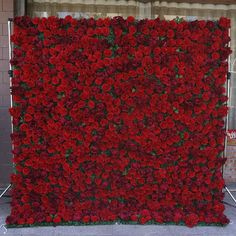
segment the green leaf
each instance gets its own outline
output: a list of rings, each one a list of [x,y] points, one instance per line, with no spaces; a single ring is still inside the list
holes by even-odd
[[[175,20],[177,23],[180,23],[184,21],[184,19],[179,17],[176,17]]]
[[[40,32],[38,36],[39,41],[40,40],[44,40],[44,33],[42,32]]]
[[[107,156],[111,156],[112,154],[110,150],[106,150],[105,153]]]

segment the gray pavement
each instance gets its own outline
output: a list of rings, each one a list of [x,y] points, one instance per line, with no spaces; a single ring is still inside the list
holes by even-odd
[[[225,204],[226,208],[225,213],[230,220],[230,224],[224,227],[207,226],[198,226],[193,228],[189,228],[184,226],[162,225],[116,225],[118,224],[110,225],[88,226],[68,226],[46,227],[17,228],[9,228],[5,232],[3,226],[0,230],[0,236],[67,236],[236,236],[236,206],[231,199],[227,193],[225,195]],[[0,225],[5,223],[5,219],[8,214],[10,210],[9,203],[9,198],[2,198],[0,201]],[[234,196],[236,197],[236,192],[233,192]]]

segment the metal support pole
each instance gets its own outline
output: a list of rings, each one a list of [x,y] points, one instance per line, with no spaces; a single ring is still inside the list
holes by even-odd
[[[13,20],[11,19],[9,19],[8,22],[8,35],[9,51],[9,70],[10,86],[10,106],[12,109],[13,105],[13,99],[11,91],[12,86],[12,82],[13,72],[11,63],[12,55],[12,51],[11,34],[11,28]],[[11,115],[11,130],[13,134],[13,120]],[[12,147],[13,149],[13,146]]]
[[[233,190],[229,190],[226,185],[225,188],[225,189],[228,193],[236,205],[236,199],[234,197],[231,192]]]
[[[0,195],[0,198],[10,189],[11,185],[10,183]]]

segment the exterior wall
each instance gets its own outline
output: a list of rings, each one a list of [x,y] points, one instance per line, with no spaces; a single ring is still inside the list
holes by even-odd
[[[8,41],[8,30],[7,26],[8,18],[13,18],[13,0],[0,0],[0,187],[6,186],[9,182],[9,176],[12,171],[11,156],[12,158],[11,152],[10,131],[11,133],[10,118],[8,111],[10,104],[9,79],[8,72],[9,68]]]
[[[228,145],[227,148],[227,153],[226,151],[227,160],[224,169],[224,178],[226,182],[226,183],[230,183],[234,182],[235,184],[236,180],[236,145]]]

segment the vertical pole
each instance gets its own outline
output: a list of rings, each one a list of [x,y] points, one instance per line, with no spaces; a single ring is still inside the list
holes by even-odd
[[[230,75],[231,71],[231,56],[229,56],[228,63],[228,67],[227,82],[227,94],[228,98],[227,105],[229,107],[231,107],[231,90],[230,92],[231,88],[230,84],[231,82],[231,73]],[[226,132],[228,131],[229,127],[229,111],[228,113],[226,123]],[[228,32],[229,30],[229,38],[231,35],[230,29],[229,28]],[[231,47],[231,42],[229,42],[229,47]],[[227,142],[226,145],[227,147]]]
[[[228,98],[227,103],[226,101],[227,108],[230,104],[230,80],[231,82],[230,78],[231,64],[230,55],[228,58],[228,70],[226,84],[226,94]],[[229,110],[225,119],[225,133],[226,131],[224,142],[224,150],[223,157],[226,158],[227,154],[227,139],[228,139],[227,135],[229,123]],[[230,38],[230,28],[228,32]],[[224,168],[223,166],[222,170],[222,174],[223,174]],[[230,46],[230,41],[229,43],[229,48]]]
[[[9,53],[9,71],[10,87],[10,106],[12,109],[13,105],[13,99],[11,91],[12,85],[12,80],[13,74],[11,62],[12,56],[12,46],[11,39],[12,19],[8,19],[8,37]],[[11,131],[13,134],[13,120],[11,115]],[[13,146],[12,147],[13,149]]]

